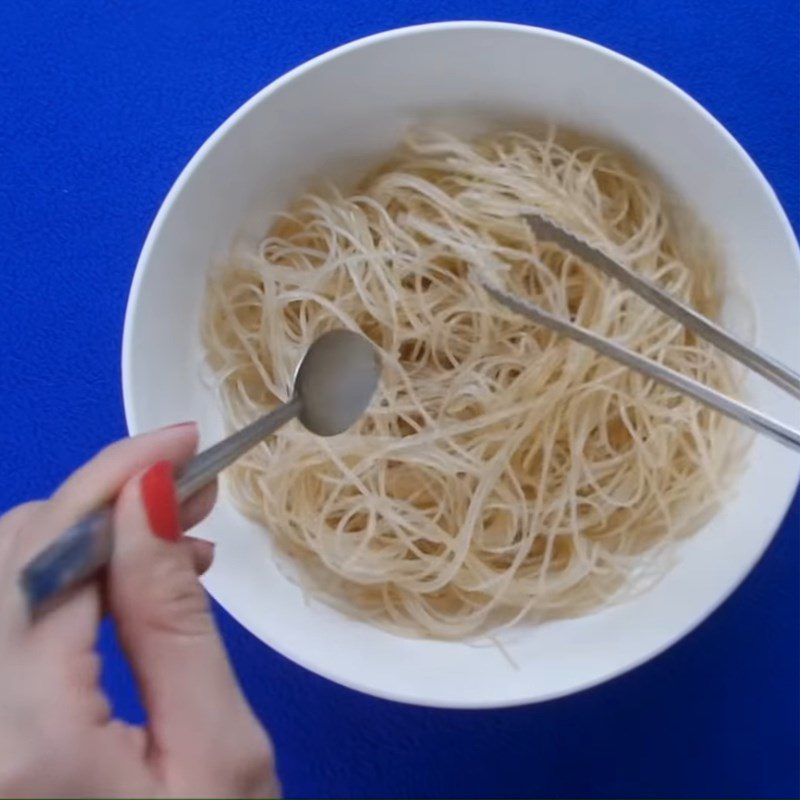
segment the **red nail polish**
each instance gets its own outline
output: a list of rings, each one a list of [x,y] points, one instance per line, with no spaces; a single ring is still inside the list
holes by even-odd
[[[167,461],[160,461],[155,464],[144,473],[140,480],[140,491],[152,533],[159,538],[170,541],[177,541],[181,535],[178,504],[174,480],[174,472],[172,464]]]

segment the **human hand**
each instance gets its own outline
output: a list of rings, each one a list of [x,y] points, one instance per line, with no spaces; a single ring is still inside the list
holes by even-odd
[[[208,543],[180,537],[180,532],[202,520],[214,506],[215,488],[209,488],[177,508],[171,466],[185,463],[197,448],[197,428],[189,423],[113,444],[70,477],[48,501],[19,505],[0,519],[0,796],[273,797],[279,793],[270,740],[258,723],[236,683],[197,574],[210,565],[214,548]],[[116,495],[114,555],[103,579],[84,586],[32,624],[17,579],[24,564],[65,529]],[[115,618],[119,639],[134,672],[149,719],[145,727],[132,726],[112,718],[110,706],[99,685],[100,663],[94,648],[100,618],[105,609]]]

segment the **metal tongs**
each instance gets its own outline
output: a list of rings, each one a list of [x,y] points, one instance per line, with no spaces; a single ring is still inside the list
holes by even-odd
[[[800,375],[769,356],[745,344],[693,309],[612,259],[582,239],[538,215],[526,215],[525,219],[539,240],[553,242],[630,289],[646,301],[680,323],[686,328],[800,400]],[[505,291],[482,279],[482,287],[495,299],[507,308],[528,318],[542,326],[591,348],[597,352],[676,390],[791,448],[800,451],[800,432],[745,404],[731,398],[695,380],[633,352],[568,320],[548,312],[529,301]]]

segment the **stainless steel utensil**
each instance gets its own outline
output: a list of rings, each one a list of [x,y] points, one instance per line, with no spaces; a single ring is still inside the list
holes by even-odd
[[[567,319],[544,310],[528,300],[509,293],[484,280],[480,281],[487,293],[507,308],[557,333],[592,348],[597,352],[693,398],[761,433],[767,434],[784,445],[800,451],[800,431],[791,428],[765,414],[656,362],[643,357]],[[795,397],[800,398],[800,375],[768,356],[745,344],[702,315],[576,236],[541,216],[527,215],[526,220],[539,239],[556,243],[629,288],[645,300],[736,360],[757,372]]]
[[[257,444],[295,417],[311,432],[321,436],[330,436],[343,432],[357,420],[368,406],[377,386],[380,373],[380,360],[377,352],[368,340],[359,334],[345,330],[336,330],[323,335],[313,342],[299,366],[295,379],[294,394],[289,401],[193,458],[180,472],[176,481],[177,497],[181,503],[210,483],[216,475]],[[67,591],[92,576],[108,562],[113,548],[112,508],[108,506],[97,510],[67,530],[28,563],[21,573],[20,580],[31,613],[34,617],[48,608]]]

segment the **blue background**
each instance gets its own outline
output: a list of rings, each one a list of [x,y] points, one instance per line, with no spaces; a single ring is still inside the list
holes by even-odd
[[[690,92],[733,132],[772,182],[797,231],[800,49],[797,0],[762,0],[758,3],[690,0],[597,0],[581,3],[562,0],[385,0],[268,0],[264,2],[148,0],[66,2],[5,0],[0,5],[0,445],[5,467],[0,485],[0,509],[51,491],[55,484],[102,445],[125,434],[118,367],[124,305],[138,253],[161,200],[193,152],[226,117],[266,83],[306,59],[353,38],[395,26],[456,18],[486,18],[531,23],[588,37],[645,63]],[[532,707],[481,713],[421,709],[380,701],[338,687],[295,666],[262,645],[220,610],[219,621],[247,695],[275,739],[286,794],[293,796],[493,796],[798,796],[800,731],[798,585],[800,509],[797,497],[780,532],[755,573],[711,619],[665,655],[626,676],[576,696]],[[104,629],[105,681],[121,716],[142,719],[133,685],[109,629]]]

